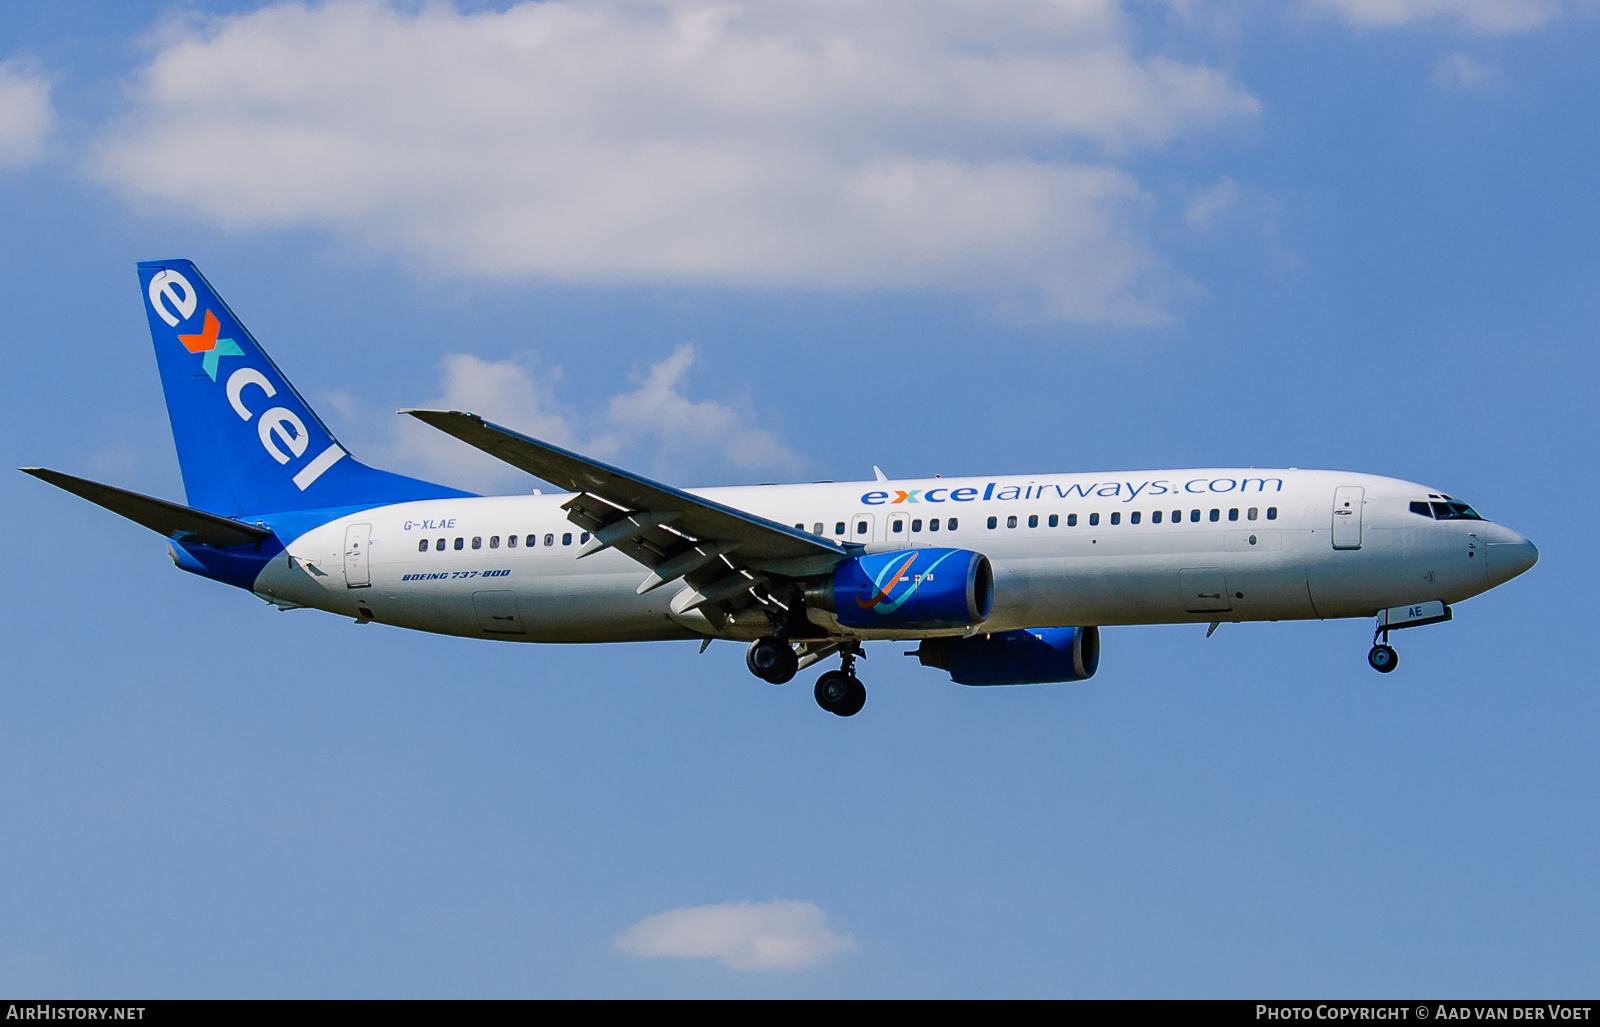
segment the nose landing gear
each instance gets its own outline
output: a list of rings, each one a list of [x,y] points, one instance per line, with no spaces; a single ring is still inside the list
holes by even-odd
[[[1389,673],[1396,669],[1398,662],[1398,655],[1395,649],[1386,644],[1375,644],[1368,653],[1368,662],[1373,669],[1381,673]]]
[[[863,708],[867,697],[864,685],[854,674],[854,664],[859,646],[843,651],[841,670],[825,672],[818,680],[814,692],[817,703],[822,709],[841,717],[853,716]]]
[[[1368,654],[1368,664],[1376,671],[1386,674],[1395,670],[1398,664],[1398,653],[1388,643],[1388,631],[1385,619],[1381,618],[1374,633],[1373,645]]]

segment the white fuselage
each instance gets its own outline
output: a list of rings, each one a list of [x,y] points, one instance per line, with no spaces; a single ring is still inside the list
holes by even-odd
[[[878,551],[921,544],[985,553],[995,570],[994,602],[987,631],[1034,627],[1358,617],[1412,602],[1459,602],[1522,572],[1535,558],[1533,547],[1518,533],[1484,520],[1435,520],[1409,511],[1408,503],[1440,498],[1436,489],[1387,477],[1328,471],[1206,469],[1190,471],[777,485],[694,490],[696,496]],[[613,549],[578,560],[584,537],[560,508],[571,496],[537,494],[412,502],[365,510],[297,536],[254,583],[257,594],[284,607],[305,606],[415,629],[466,636],[542,642],[599,642],[696,637],[710,630],[703,616],[675,617],[669,608],[678,584],[636,594],[647,570]],[[851,631],[829,622],[832,634],[863,639],[909,637],[907,632]],[[729,623],[723,637],[756,637],[764,629]]]

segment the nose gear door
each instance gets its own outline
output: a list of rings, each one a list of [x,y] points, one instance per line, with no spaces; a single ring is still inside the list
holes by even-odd
[[[1332,519],[1332,548],[1337,549],[1360,549],[1362,544],[1362,511],[1364,503],[1364,488],[1357,486],[1339,486],[1335,491]]]

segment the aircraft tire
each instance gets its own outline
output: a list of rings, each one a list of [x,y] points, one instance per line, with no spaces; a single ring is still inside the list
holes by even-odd
[[[772,684],[783,684],[792,679],[798,671],[798,657],[793,648],[785,641],[771,636],[754,641],[747,650],[747,667],[752,674]]]
[[[841,671],[828,671],[818,678],[814,691],[815,700],[822,709],[840,716],[849,716],[858,710],[860,706],[850,709],[853,696],[851,687],[852,681],[860,688],[859,681]]]
[[[1398,664],[1398,654],[1393,648],[1387,645],[1376,645],[1369,651],[1368,658],[1369,665],[1378,672],[1387,674],[1395,670]]]
[[[861,681],[853,676],[850,676],[848,684],[848,692],[847,699],[842,708],[836,711],[841,716],[853,716],[861,711],[865,704],[867,699],[866,689]]]

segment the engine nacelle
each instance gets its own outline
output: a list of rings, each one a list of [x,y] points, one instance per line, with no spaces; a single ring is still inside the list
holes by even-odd
[[[856,628],[933,630],[968,627],[980,624],[989,617],[993,593],[993,573],[986,556],[966,550],[937,548],[916,548],[853,557],[838,565],[832,579],[806,590],[806,602],[832,612],[841,624]]]
[[[954,682],[975,686],[1047,683],[1083,680],[1093,676],[1098,666],[1100,642],[1098,627],[1077,627],[1030,628],[965,638],[924,638],[915,653],[923,665],[947,670]]]

